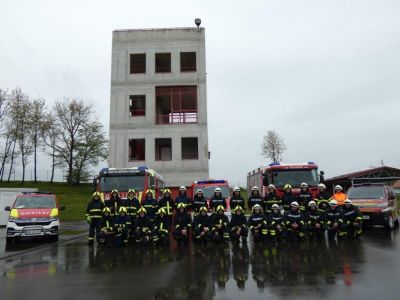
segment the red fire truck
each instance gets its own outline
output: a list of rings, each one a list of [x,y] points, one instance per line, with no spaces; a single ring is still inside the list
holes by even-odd
[[[200,188],[203,192],[203,196],[207,198],[208,205],[210,200],[214,193],[215,188],[220,187],[222,196],[226,198],[227,208],[227,210],[230,210],[230,189],[229,184],[227,180],[197,180],[199,181],[194,181],[191,186],[191,189],[193,193],[193,197],[197,192]]]
[[[287,184],[291,185],[294,193],[298,193],[300,189],[300,185],[303,181],[308,184],[311,193],[315,196],[318,192],[318,184],[324,180],[324,172],[322,171],[318,174],[318,166],[313,162],[309,162],[305,163],[293,164],[276,163],[272,163],[265,167],[258,168],[248,173],[247,180],[247,187],[249,195],[253,186],[257,186],[260,190],[260,193],[264,196],[267,191],[268,184],[274,184],[276,187],[279,194],[283,195],[283,187]]]
[[[141,167],[121,168],[104,168],[98,173],[100,174],[93,179],[94,187],[96,191],[101,192],[102,200],[109,200],[111,191],[115,189],[119,191],[119,196],[122,198],[126,198],[129,189],[134,189],[136,192],[138,200],[141,201],[144,193],[148,189],[154,190],[156,199],[162,196],[162,190],[164,187],[163,177],[154,170],[150,169],[145,166],[139,166]]]

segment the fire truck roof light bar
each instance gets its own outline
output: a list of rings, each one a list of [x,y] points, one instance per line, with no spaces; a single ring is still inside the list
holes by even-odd
[[[224,180],[201,180],[199,181],[195,181],[196,184],[223,184],[227,182]]]

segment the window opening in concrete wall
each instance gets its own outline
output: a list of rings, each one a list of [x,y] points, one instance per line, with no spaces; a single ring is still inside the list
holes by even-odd
[[[146,99],[145,95],[131,95],[129,98],[129,102],[130,116],[145,116],[145,107]]]
[[[146,73],[146,54],[130,54],[130,72],[131,74],[140,73]]]
[[[171,138],[156,138],[155,141],[155,160],[158,161],[168,161],[172,160],[172,145]]]
[[[198,123],[197,93],[197,86],[170,86],[168,87],[156,87],[156,124],[183,124]]]
[[[181,72],[191,72],[196,71],[196,52],[181,52],[180,55],[180,60]]]
[[[196,137],[185,137],[184,139],[183,137],[181,143],[182,147],[182,159],[198,159],[198,138]]]
[[[171,72],[171,53],[156,53],[155,56],[155,71],[156,73]]]
[[[145,160],[145,139],[129,139],[129,160],[134,161],[141,160]]]

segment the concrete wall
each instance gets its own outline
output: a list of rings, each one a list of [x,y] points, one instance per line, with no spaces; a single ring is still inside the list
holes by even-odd
[[[198,30],[194,28],[178,28],[176,29],[125,30],[113,31],[111,92],[110,111],[110,150],[109,163],[110,167],[124,167],[146,165],[156,170],[164,176],[167,185],[173,186],[188,185],[194,180],[208,178],[208,144],[207,121],[206,73],[205,62],[205,34],[204,29]],[[196,84],[198,92],[198,124],[162,125],[155,124],[155,86],[174,86]],[[199,160],[181,160],[181,137],[198,137]],[[172,138],[172,161],[155,161],[155,138]],[[130,161],[128,156],[129,150],[128,140],[134,138],[146,138],[145,161]],[[146,95],[146,115],[142,117],[129,117],[129,95]],[[146,53],[146,74],[129,74],[130,55],[135,53]],[[180,72],[180,52],[196,52],[197,72]],[[155,73],[155,53],[171,52],[171,73]]]

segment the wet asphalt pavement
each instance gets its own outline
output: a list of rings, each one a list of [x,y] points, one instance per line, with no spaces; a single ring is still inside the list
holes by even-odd
[[[179,246],[174,243],[167,247],[146,247],[106,248],[88,247],[84,238],[77,239],[69,242],[38,244],[40,243],[26,242],[9,248],[0,258],[0,299],[242,299],[246,298],[259,299],[400,299],[400,236],[398,230],[390,234],[379,228],[365,233],[360,241],[318,242],[295,242],[274,246],[270,244],[228,245],[229,246],[211,244],[204,247],[196,245]]]

